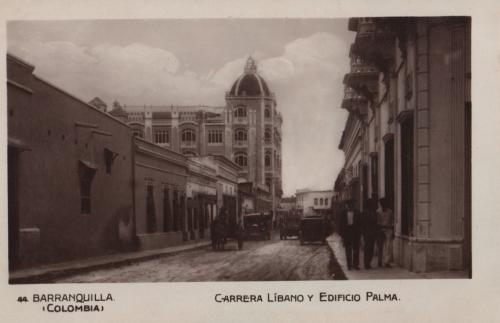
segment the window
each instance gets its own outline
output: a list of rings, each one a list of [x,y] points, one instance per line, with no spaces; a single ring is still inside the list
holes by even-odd
[[[180,210],[179,195],[178,190],[174,190],[173,193],[173,198],[172,202],[173,210],[173,231],[179,231],[181,227],[180,220]]]
[[[223,136],[222,129],[214,129],[208,131],[208,143],[211,144],[218,144],[223,142]]]
[[[247,141],[247,130],[245,129],[236,129],[234,136],[236,142],[237,141],[241,141],[239,142]]]
[[[81,203],[81,214],[91,214],[91,187],[92,181],[96,172],[97,168],[90,163],[85,161],[80,161],[79,166],[80,189]]]
[[[170,222],[171,218],[170,205],[169,188],[165,187],[163,189],[163,231],[165,232],[169,232],[171,228]]]
[[[265,118],[271,118],[271,110],[269,106],[266,106],[265,108],[264,115],[265,113]]]
[[[182,142],[193,142],[196,140],[196,136],[194,131],[190,129],[187,129],[183,131],[181,137]]]
[[[409,236],[412,235],[413,223],[413,187],[414,183],[413,178],[414,165],[413,156],[414,143],[413,133],[414,129],[412,116],[409,116],[401,121],[400,127],[401,135],[400,153],[401,171],[401,230],[402,234]]]
[[[104,151],[104,155],[106,168],[106,172],[107,174],[111,174],[111,171],[112,165],[114,161],[118,155],[119,154],[115,153],[109,149],[105,147]]]
[[[328,206],[328,203],[329,199],[327,198],[325,198],[324,202],[325,206]]]
[[[377,200],[378,200],[378,154],[374,153],[376,154],[372,154],[371,159],[371,186],[372,193],[371,197]]]
[[[168,144],[169,142],[169,133],[168,128],[164,128],[154,127],[154,131],[153,129],[154,135],[154,142],[158,144]]]
[[[235,156],[235,163],[242,167],[246,167],[247,165],[247,155],[244,153],[237,153]]]
[[[135,137],[144,138],[144,127],[142,125],[138,124],[133,124],[135,125],[131,125],[132,129],[132,133]]]
[[[318,199],[316,198],[314,198],[314,204],[315,206],[318,205]]]
[[[271,130],[270,128],[266,128],[265,131],[264,135],[265,141],[266,143],[270,143],[271,141]]]
[[[271,167],[271,155],[270,153],[266,153],[265,158],[265,167]]]
[[[156,217],[155,213],[154,192],[154,188],[152,184],[153,183],[147,183],[146,188],[146,216],[147,224],[146,222],[147,228],[147,232],[150,233],[156,232]]]
[[[236,118],[242,117],[246,117],[246,108],[243,106],[237,106],[239,107],[235,107],[234,112],[234,117],[238,117]]]
[[[384,177],[385,185],[385,196],[389,204],[391,209],[394,210],[393,204],[394,198],[394,140],[391,136],[385,143],[385,150],[384,148],[385,157],[384,159],[385,163],[384,167],[385,167]]]
[[[323,198],[320,198],[319,202],[320,200],[320,205],[323,206]]]

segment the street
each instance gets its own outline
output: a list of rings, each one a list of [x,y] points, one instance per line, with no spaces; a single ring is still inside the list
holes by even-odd
[[[162,282],[173,281],[177,282],[212,281],[268,281],[291,280],[326,280],[333,279],[330,264],[331,253],[327,245],[315,244],[301,246],[297,239],[279,241],[279,235],[274,235],[271,241],[260,241],[252,240],[246,241],[242,250],[237,250],[236,241],[228,241],[224,251],[212,251],[211,247],[204,247],[169,256],[165,256],[155,259],[118,267],[93,271],[65,277],[51,281],[55,283],[83,283],[106,282]]]

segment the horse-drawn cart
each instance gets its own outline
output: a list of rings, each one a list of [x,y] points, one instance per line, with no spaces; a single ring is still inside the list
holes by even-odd
[[[224,250],[225,244],[229,241],[236,241],[239,250],[243,249],[244,236],[244,232],[242,228],[236,223],[227,223],[220,219],[216,218],[212,223],[211,227],[211,231],[212,245],[213,250]]]

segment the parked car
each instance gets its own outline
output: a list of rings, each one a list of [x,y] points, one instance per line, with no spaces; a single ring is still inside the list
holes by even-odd
[[[328,228],[327,223],[324,217],[303,217],[300,221],[300,229],[299,234],[300,244],[302,245],[308,242],[321,242],[322,244],[326,244],[326,238],[328,234]]]
[[[272,217],[270,214],[258,213],[253,213],[251,214],[245,214],[243,217],[243,222],[245,234],[246,238],[257,237],[266,240],[271,240],[271,227]]]
[[[300,216],[295,214],[291,212],[288,213],[283,215],[280,220],[280,239],[285,241],[288,237],[293,236],[299,236],[300,228]]]

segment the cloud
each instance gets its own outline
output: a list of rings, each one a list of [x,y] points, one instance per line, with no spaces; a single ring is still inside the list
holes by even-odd
[[[101,44],[90,48],[78,46],[70,42],[56,41],[42,42],[33,39],[21,42],[13,40],[8,41],[8,51],[36,65],[35,73],[81,98],[88,101],[97,96],[109,103],[116,99],[125,104],[190,104],[223,105],[225,93],[242,71],[247,57],[240,57],[212,70],[204,75],[199,75],[172,53],[167,50],[138,43],[122,46],[110,44]],[[293,194],[296,189],[307,187],[322,189],[331,189],[336,175],[343,163],[343,155],[337,149],[346,116],[339,106],[343,96],[342,77],[348,68],[348,44],[331,33],[317,33],[308,37],[295,40],[285,46],[281,55],[270,57],[260,50],[251,55],[257,59],[259,72],[266,80],[272,91],[276,93],[278,108],[284,117],[283,132],[283,175],[286,194]]]
[[[191,104],[194,99],[199,101],[195,103],[216,104],[222,104],[224,89],[220,84],[215,84],[204,79],[191,70],[182,70],[180,60],[172,53],[165,50],[136,43],[125,46],[103,44],[90,48],[80,47],[68,42],[55,41],[47,42],[32,41],[20,42],[13,41],[8,44],[10,52],[23,58],[34,64],[36,68],[35,73],[85,100],[91,100],[94,96],[98,96],[111,103],[114,99],[131,104]]]

